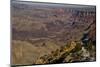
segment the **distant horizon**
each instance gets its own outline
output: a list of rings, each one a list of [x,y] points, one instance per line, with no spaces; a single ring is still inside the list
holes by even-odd
[[[68,4],[62,3],[58,3],[44,2],[32,1],[28,1],[16,0],[12,0],[11,3],[16,3],[21,4],[32,5],[32,6],[36,5],[37,6],[38,5],[39,7],[54,7],[58,8],[56,7],[68,8],[68,7],[74,9],[72,8],[83,9],[81,10],[85,9],[91,11],[96,11],[96,6],[94,5],[88,5],[74,4]],[[41,5],[42,5],[43,6],[41,6]]]

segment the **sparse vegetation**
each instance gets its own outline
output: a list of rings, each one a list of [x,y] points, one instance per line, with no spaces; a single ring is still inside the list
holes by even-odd
[[[92,50],[88,50],[86,49],[85,48],[85,47],[80,44],[82,43],[76,42],[71,42],[70,47],[68,46],[64,46],[64,48],[60,47],[62,48],[56,50],[56,51],[51,52],[51,54],[46,55],[42,56],[39,58],[37,59],[39,60],[35,61],[37,62],[32,64],[46,64],[57,63],[70,62],[78,62],[81,61],[79,62],[83,61],[87,61],[88,58],[88,61],[91,61],[91,58],[95,58],[95,54],[92,52],[90,51],[94,51],[94,48],[90,49]],[[92,57],[89,55],[87,54],[92,54],[93,56]],[[64,50],[62,51],[60,53],[60,50]],[[90,46],[95,47],[93,45]],[[84,48],[84,50],[82,49],[83,48]],[[85,50],[86,50],[87,51],[83,51]],[[76,45],[73,45],[74,44]],[[95,62],[95,59],[94,60]],[[40,62],[41,61],[43,62]]]

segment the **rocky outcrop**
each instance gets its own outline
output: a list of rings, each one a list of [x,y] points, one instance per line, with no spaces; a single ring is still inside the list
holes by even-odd
[[[34,64],[47,64],[58,63],[69,62],[67,63],[72,62],[86,61],[94,61],[95,59],[95,52],[94,54],[92,53],[88,50],[89,48],[90,47],[86,48],[84,46],[83,47],[81,42],[75,42],[73,41],[71,42],[65,46],[61,47],[61,48],[56,50],[56,51],[51,52],[51,54],[46,55],[42,56],[39,58],[37,60]],[[93,49],[95,48],[91,48],[91,51],[95,50]],[[90,46],[95,47],[93,45]],[[92,54],[92,58],[91,56]]]

